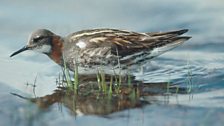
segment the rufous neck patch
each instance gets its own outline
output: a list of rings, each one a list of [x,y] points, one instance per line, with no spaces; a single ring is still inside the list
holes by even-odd
[[[62,53],[63,45],[61,37],[57,36],[54,36],[52,39],[52,50],[49,56],[51,56],[49,57],[57,63],[57,64],[61,64],[62,60]]]

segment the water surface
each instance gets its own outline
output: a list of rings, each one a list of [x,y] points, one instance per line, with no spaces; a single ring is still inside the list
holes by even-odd
[[[224,52],[224,24],[224,2],[221,0],[215,0],[211,1],[207,0],[190,0],[186,1],[172,0],[161,1],[153,0],[143,0],[139,1],[131,0],[109,0],[87,1],[89,0],[77,1],[70,0],[53,2],[49,0],[45,1],[33,1],[25,0],[9,2],[11,1],[1,0],[0,23],[0,66],[1,70],[0,75],[0,87],[1,91],[0,96],[0,116],[1,118],[0,125],[74,125],[142,125],[216,125],[218,126],[223,124],[224,108]],[[163,31],[187,28],[191,31],[186,34],[192,36],[190,40],[181,46],[156,58],[145,66],[144,74],[140,73],[138,79],[147,82],[165,82],[169,81],[183,87],[189,88],[189,79],[193,82],[190,88],[192,94],[184,94],[169,98],[164,101],[164,97],[158,97],[154,104],[141,108],[125,110],[111,114],[105,117],[90,115],[75,117],[71,114],[69,109],[62,105],[60,109],[57,104],[52,105],[48,110],[40,110],[36,105],[11,95],[10,92],[15,92],[28,97],[34,97],[33,88],[26,83],[32,84],[37,76],[36,88],[35,92],[37,96],[44,96],[52,93],[56,87],[55,80],[61,71],[60,67],[58,66],[46,56],[28,51],[21,54],[12,59],[8,57],[12,52],[22,47],[27,41],[29,34],[34,30],[40,28],[46,28],[64,36],[78,30],[93,28],[105,28],[105,27],[131,30],[140,32],[159,31]],[[147,100],[153,100],[148,97]]]

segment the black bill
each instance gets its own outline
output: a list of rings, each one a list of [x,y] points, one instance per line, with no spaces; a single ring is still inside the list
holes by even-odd
[[[24,47],[10,55],[10,57],[14,57],[13,56],[18,54],[29,49],[29,47],[28,46],[24,46]]]

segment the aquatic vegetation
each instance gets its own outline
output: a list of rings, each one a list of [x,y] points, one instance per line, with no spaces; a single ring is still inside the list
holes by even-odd
[[[79,79],[78,70],[78,66],[76,62],[75,69],[74,78],[74,82],[73,86],[74,84],[74,90],[76,95],[78,93],[79,83]]]
[[[133,99],[136,95],[136,91],[131,89],[133,88],[132,84],[132,79],[131,75],[121,75],[121,72],[117,73],[119,74],[117,75],[114,70],[114,75],[106,75],[102,68],[100,67],[99,66],[97,74],[95,76],[98,87],[98,88],[96,91],[101,94],[107,94],[110,99],[112,95],[119,95],[120,92],[121,94],[121,85],[124,85],[128,87],[131,91],[130,95]],[[64,83],[65,81],[66,85],[65,88],[69,89],[67,90],[73,90],[76,95],[84,93],[89,92],[87,89],[85,92],[80,92],[79,94],[79,87],[82,83],[83,82],[79,81],[79,76],[80,78],[79,72],[77,60],[75,60],[75,71],[73,77],[73,79],[67,65],[63,59],[64,67],[62,67],[62,77],[58,77],[63,79],[61,80],[62,81],[58,83]],[[118,57],[117,61],[119,66],[120,66],[120,62]],[[59,85],[63,85],[65,84],[61,84]],[[58,80],[60,80],[59,78]]]
[[[194,87],[193,83],[193,79],[192,76],[193,78],[192,70],[190,65],[190,61],[188,59],[187,64],[187,74],[186,81],[188,89],[187,87],[188,91],[188,93],[191,93]]]

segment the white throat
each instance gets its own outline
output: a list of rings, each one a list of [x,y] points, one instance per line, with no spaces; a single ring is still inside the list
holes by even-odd
[[[43,46],[39,46],[35,48],[34,47],[34,51],[42,53],[50,53],[51,51],[51,46],[49,45],[41,45]]]

